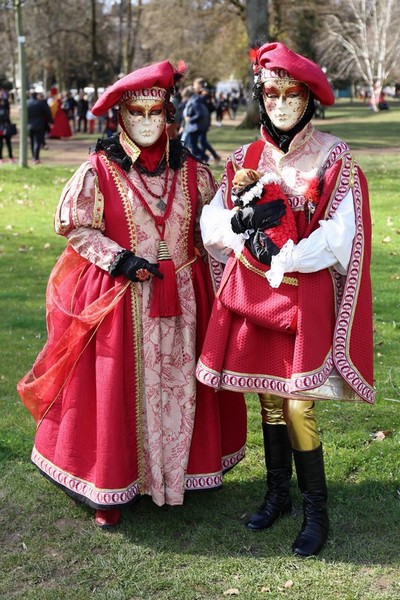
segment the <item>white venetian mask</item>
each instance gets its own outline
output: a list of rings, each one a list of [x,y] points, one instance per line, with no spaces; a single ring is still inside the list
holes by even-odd
[[[166,114],[165,105],[163,101],[159,99],[149,98],[131,98],[122,104],[120,108],[121,117],[125,130],[134,143],[142,147],[147,147],[152,145],[158,140],[165,128],[166,124]]]
[[[307,85],[301,82],[285,78],[284,79],[274,78],[265,81],[263,91],[263,100],[266,111],[273,125],[282,131],[289,131],[298,124],[304,114],[308,104],[309,96],[309,89]]]

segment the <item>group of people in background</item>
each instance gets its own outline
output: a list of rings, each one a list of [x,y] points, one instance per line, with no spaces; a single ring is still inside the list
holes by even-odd
[[[240,101],[240,94],[227,94],[221,93],[216,95],[203,78],[196,78],[191,86],[185,87],[176,101],[176,107],[177,111],[175,129],[182,142],[192,153],[195,157],[207,164],[213,159],[214,164],[218,164],[221,158],[209,142],[207,135],[211,125],[213,112],[215,115],[215,124],[221,126],[224,115],[233,120],[236,116]]]
[[[87,93],[80,91],[75,95],[70,91],[61,94],[54,85],[47,94],[36,91],[30,91],[27,104],[28,132],[33,164],[40,164],[40,153],[42,149],[48,150],[47,139],[68,139],[77,133],[99,134],[104,137],[109,137],[115,134],[118,128],[118,120],[116,108],[112,108],[104,115],[97,117],[91,111],[92,101]],[[176,112],[175,124],[169,130],[170,137],[180,139],[182,144],[187,147],[196,158],[207,164],[212,160],[217,165],[221,158],[209,141],[207,135],[214,115],[216,125],[220,127],[224,118],[234,119],[243,96],[238,93],[216,93],[203,78],[196,78],[191,85],[176,94],[174,105]],[[6,92],[0,91],[0,161],[3,162],[3,146],[7,146],[10,162],[15,162],[12,151],[10,120],[10,103]]]

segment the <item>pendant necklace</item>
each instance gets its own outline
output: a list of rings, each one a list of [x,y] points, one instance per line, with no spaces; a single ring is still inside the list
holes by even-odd
[[[167,189],[168,177],[166,177],[164,188],[166,192],[162,191],[167,195],[167,202],[162,201],[165,206],[165,214],[161,216],[155,215],[142,194],[129,178],[125,172],[117,166],[117,169],[129,186],[147,212],[151,215],[162,240],[164,240],[165,224],[171,212],[173,200],[175,196],[178,170],[175,170],[172,179],[170,188],[167,194]],[[145,191],[149,191],[150,195],[156,198],[161,198],[161,196],[157,196],[149,190],[146,185],[144,185]]]
[[[152,191],[147,184],[144,178],[138,169],[134,170],[138,176],[141,183],[148,194],[158,201],[156,205],[158,209],[164,212],[167,208],[167,204],[164,199],[166,197],[168,184],[169,172],[168,166],[166,164],[165,171],[165,176],[164,180],[163,187],[161,194],[157,194]]]

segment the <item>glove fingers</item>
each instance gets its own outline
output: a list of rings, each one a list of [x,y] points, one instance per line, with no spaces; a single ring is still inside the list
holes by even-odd
[[[149,263],[147,267],[147,270],[155,276],[160,279],[163,279],[163,274],[156,268],[160,266],[159,265],[158,263],[156,264]]]

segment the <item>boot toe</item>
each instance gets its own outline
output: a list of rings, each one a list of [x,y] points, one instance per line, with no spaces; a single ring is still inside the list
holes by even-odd
[[[319,553],[326,543],[328,536],[328,529],[322,528],[317,531],[309,531],[306,529],[302,530],[292,545],[293,554],[297,556],[304,557],[314,556]]]
[[[287,514],[290,514],[292,509],[292,503],[289,495],[284,501],[275,506],[271,502],[271,506],[268,501],[266,506],[261,506],[259,510],[251,515],[250,518],[246,524],[246,527],[250,530],[256,531],[269,528],[274,524],[277,519]]]

